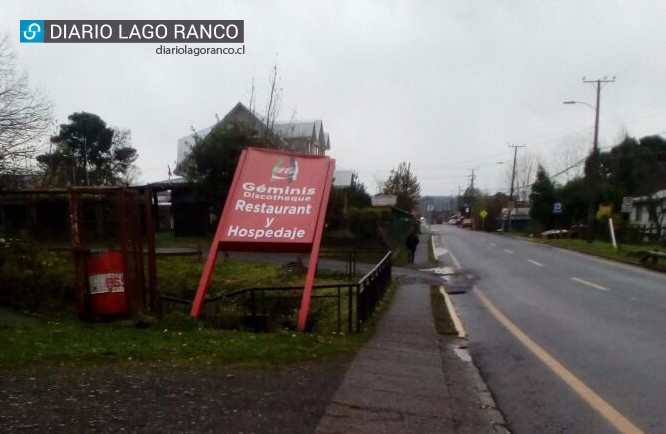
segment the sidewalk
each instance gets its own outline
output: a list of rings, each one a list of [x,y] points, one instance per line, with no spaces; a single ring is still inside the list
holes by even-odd
[[[459,348],[463,342],[455,338],[438,335],[434,326],[430,301],[430,285],[424,282],[400,285],[388,310],[380,321],[375,335],[357,354],[315,431],[320,434],[345,433],[485,433],[508,432],[502,427],[503,420],[466,352]],[[427,245],[430,235],[422,235],[416,254],[416,264],[428,269]],[[394,275],[401,275],[400,269],[394,269]]]

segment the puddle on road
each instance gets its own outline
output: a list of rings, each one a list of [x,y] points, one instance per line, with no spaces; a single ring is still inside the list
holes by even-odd
[[[431,272],[445,276],[455,274],[455,270],[451,267],[445,266],[441,266],[443,267],[438,267],[426,269],[422,269],[421,271],[426,271]]]

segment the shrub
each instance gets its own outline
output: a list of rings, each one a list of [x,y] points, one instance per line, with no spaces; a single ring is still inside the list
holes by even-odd
[[[381,215],[370,209],[353,209],[348,212],[347,216],[348,228],[357,239],[364,240],[371,240],[377,238],[378,230],[378,225],[381,219]]]
[[[28,241],[17,239],[0,238],[0,303],[9,306],[34,309],[39,307],[54,308],[61,308],[67,303],[73,301],[73,273],[69,256],[46,250]]]

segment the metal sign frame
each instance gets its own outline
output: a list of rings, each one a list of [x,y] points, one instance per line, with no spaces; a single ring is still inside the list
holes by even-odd
[[[311,253],[298,318],[298,329],[302,332],[305,328],[321,242],[327,206],[333,182],[335,161],[329,157],[257,148],[246,148],[241,154],[216,232],[214,236],[191,309],[190,316],[199,317],[214,269],[219,251],[258,251]],[[301,215],[295,216],[291,214],[282,217],[299,233],[299,240],[293,239],[271,240],[266,236],[269,228],[277,217],[265,217],[270,203],[241,203],[244,192],[248,194],[248,185],[255,185],[254,180],[260,185],[265,185],[259,177],[267,174],[259,171],[266,171],[265,159],[267,155],[277,159],[268,182],[277,180],[288,182],[294,181],[299,170],[308,174],[307,180],[320,187],[321,191],[311,187],[292,187],[292,191],[311,196],[313,206]],[[255,227],[247,230],[246,235],[253,229],[253,236],[245,239],[237,239],[231,234],[238,234],[240,230],[231,228],[235,222],[253,219],[255,226],[260,218],[267,218],[264,229]],[[288,158],[294,167],[284,167],[279,164]],[[246,210],[258,216],[242,214]],[[316,161],[315,171],[307,165],[314,166]],[[260,200],[269,200],[267,195]]]

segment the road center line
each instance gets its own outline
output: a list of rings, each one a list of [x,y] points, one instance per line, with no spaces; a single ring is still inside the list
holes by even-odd
[[[503,249],[506,253],[511,254],[515,253],[514,252],[508,249]]]
[[[545,266],[543,264],[538,262],[531,259],[528,259],[526,260],[536,266],[541,267]]]
[[[605,418],[619,431],[623,433],[634,433],[638,434],[643,433],[639,428],[608,403],[601,397],[534,341],[498,309],[485,295],[481,289],[476,286],[473,289],[476,295],[495,318],[527,348],[570,387],[578,394],[593,408]]]
[[[609,291],[610,289],[582,279],[576,277],[572,277],[571,280],[575,281],[582,284],[586,285],[599,290],[605,291]]]

